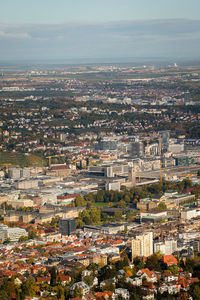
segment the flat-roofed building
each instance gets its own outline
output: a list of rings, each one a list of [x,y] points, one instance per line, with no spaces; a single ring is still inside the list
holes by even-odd
[[[143,256],[147,257],[153,254],[153,232],[146,232],[136,236],[132,241],[132,258],[139,256]]]
[[[9,227],[5,225],[1,225],[0,228],[0,239],[3,243],[6,239],[8,239],[13,242],[18,241],[20,237],[24,236],[27,237],[28,235],[27,231],[25,229],[17,228],[9,228]]]

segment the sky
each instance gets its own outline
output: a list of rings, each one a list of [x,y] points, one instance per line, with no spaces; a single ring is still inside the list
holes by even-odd
[[[105,58],[138,58],[152,57],[179,58],[200,58],[200,18],[199,14],[200,8],[200,0],[103,0],[99,1],[95,0],[8,0],[0,0],[0,61],[15,60],[66,60],[70,59],[74,60],[84,58],[88,59]]]

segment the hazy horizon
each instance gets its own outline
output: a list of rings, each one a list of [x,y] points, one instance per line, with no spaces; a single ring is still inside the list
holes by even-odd
[[[21,60],[71,60],[75,61],[80,60],[109,58],[111,60],[120,58],[124,59],[131,58],[150,58],[181,59],[188,58],[199,59],[200,37],[200,20],[199,16],[200,2],[196,0],[191,0],[190,3],[186,0],[167,1],[157,0],[143,0],[139,1],[133,0],[104,0],[100,1],[92,0],[87,0],[83,1],[77,0],[73,2],[66,0],[45,0],[41,1],[37,0],[22,0],[14,1],[10,0],[4,1],[0,0],[1,5],[0,16],[0,60],[6,61]]]

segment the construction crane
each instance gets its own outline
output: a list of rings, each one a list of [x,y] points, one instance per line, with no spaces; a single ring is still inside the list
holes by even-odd
[[[150,155],[149,144],[150,140],[148,136],[146,140],[147,142],[147,155]]]
[[[75,175],[77,175],[77,160],[75,160]]]
[[[160,157],[162,154],[162,140],[160,135],[159,137],[159,147]]]
[[[0,164],[0,167],[6,167],[6,171],[8,174],[8,167],[13,165],[9,163],[4,163],[6,164]]]
[[[120,255],[123,254],[128,247],[125,247],[121,252],[120,250]]]
[[[61,157],[65,155],[63,154],[59,154],[61,155],[55,155],[49,156],[47,157],[49,161],[49,169],[51,166],[51,159],[57,157]]]

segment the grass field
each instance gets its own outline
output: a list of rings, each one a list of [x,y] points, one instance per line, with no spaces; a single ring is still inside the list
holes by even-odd
[[[93,206],[103,208],[104,207],[108,207],[109,205],[109,203],[107,202],[97,202],[93,204],[95,205]],[[112,207],[113,207],[119,202],[112,202]]]
[[[27,155],[23,153],[9,152],[0,152],[0,166],[3,164],[9,164],[15,166],[19,166],[23,167],[28,166],[41,166],[46,165],[46,162],[44,158],[38,155],[34,154],[29,154]]]

